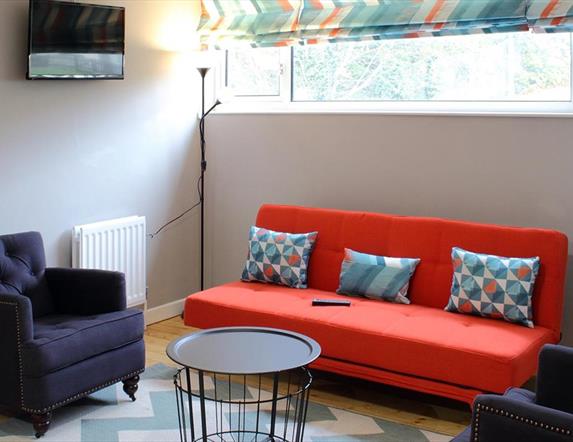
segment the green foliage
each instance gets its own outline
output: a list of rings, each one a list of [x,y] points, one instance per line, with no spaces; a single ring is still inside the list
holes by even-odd
[[[294,98],[298,101],[424,100],[486,100],[569,99],[571,46],[569,34],[537,35],[519,33],[506,34],[432,38],[411,40],[392,40],[297,47],[294,50]]]

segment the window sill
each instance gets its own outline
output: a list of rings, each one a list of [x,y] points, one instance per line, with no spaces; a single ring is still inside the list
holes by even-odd
[[[481,103],[474,108],[468,110],[467,103],[410,103],[395,103],[391,106],[382,106],[378,103],[294,103],[260,102],[247,101],[223,103],[212,114],[227,115],[243,114],[256,115],[287,115],[291,114],[340,115],[375,115],[398,116],[415,116],[502,117],[551,118],[573,118],[573,113],[571,103],[520,103],[518,107],[509,108],[506,103]]]

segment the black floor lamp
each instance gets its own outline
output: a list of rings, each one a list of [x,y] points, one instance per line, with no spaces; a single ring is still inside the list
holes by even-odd
[[[221,103],[218,99],[205,113],[205,77],[210,69],[211,68],[206,67],[197,68],[202,80],[202,97],[201,118],[199,124],[201,151],[201,170],[199,190],[200,196],[200,222],[201,226],[200,257],[200,269],[201,273],[200,280],[200,290],[204,291],[204,233],[205,229],[204,222],[205,192],[204,194],[205,173],[207,168],[206,153],[205,128],[205,119],[209,113],[213,111]]]

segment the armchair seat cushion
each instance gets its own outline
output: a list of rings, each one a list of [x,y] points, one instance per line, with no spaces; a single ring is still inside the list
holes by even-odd
[[[22,354],[24,375],[30,377],[40,377],[98,355],[143,339],[144,321],[142,312],[136,308],[93,316],[77,316],[57,314],[44,316],[34,322],[34,339],[24,345]]]
[[[503,395],[508,398],[516,401],[528,403],[532,403],[532,404],[536,402],[536,396],[534,392],[521,388],[509,388]]]

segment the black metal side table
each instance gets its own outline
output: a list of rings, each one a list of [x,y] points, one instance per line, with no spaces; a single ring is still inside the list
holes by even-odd
[[[301,334],[278,329],[254,327],[226,327],[206,330],[183,336],[170,343],[167,349],[167,355],[182,367],[174,377],[181,441],[206,442],[260,442],[264,441],[301,442],[304,436],[304,430],[312,377],[307,366],[320,356],[321,348],[316,341]]]

